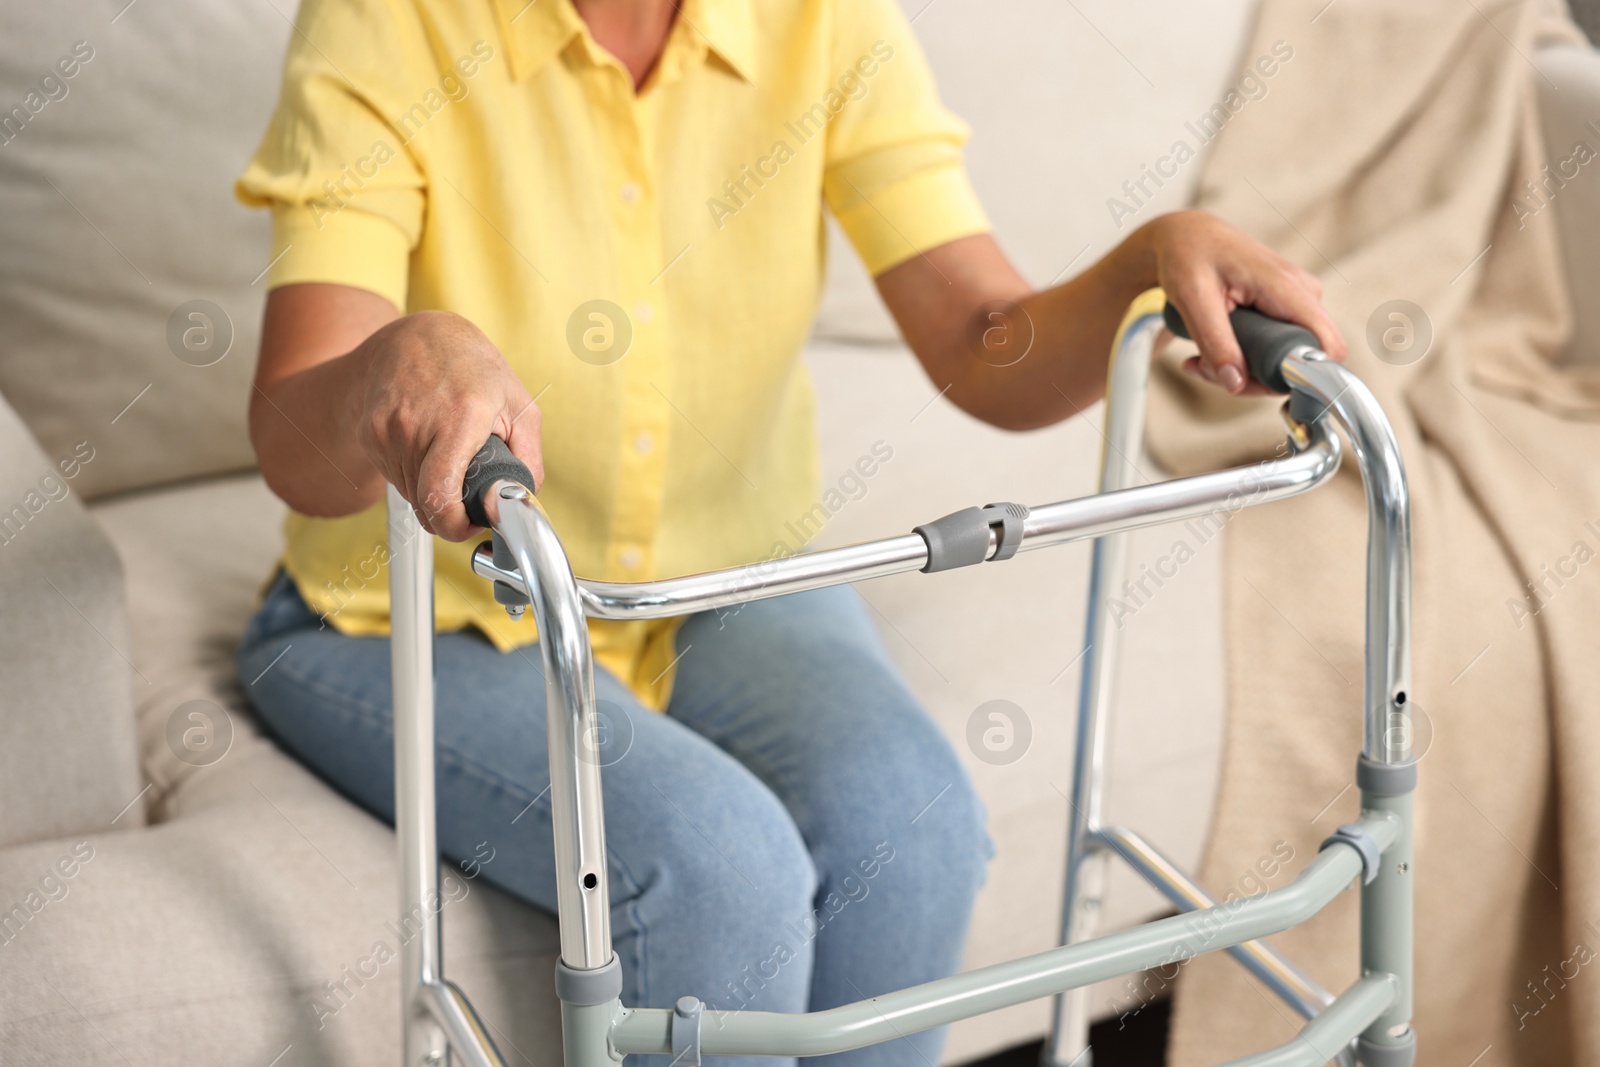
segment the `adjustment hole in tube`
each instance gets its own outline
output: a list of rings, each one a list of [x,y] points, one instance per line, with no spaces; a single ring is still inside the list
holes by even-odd
[[[592,890],[596,888],[598,884],[596,873],[590,872],[583,875],[582,880],[583,887],[587,890]]]
[[[1397,705],[1404,705],[1407,700],[1407,695],[1404,691],[1400,691],[1395,694],[1394,703]]]

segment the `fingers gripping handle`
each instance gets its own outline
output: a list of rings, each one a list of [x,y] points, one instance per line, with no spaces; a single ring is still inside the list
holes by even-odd
[[[1230,313],[1230,321],[1252,377],[1275,392],[1287,393],[1290,389],[1281,372],[1282,361],[1296,348],[1307,347],[1320,350],[1320,344],[1314,334],[1300,326],[1264,315],[1252,308],[1240,307]],[[1165,305],[1164,318],[1169,329],[1178,336],[1187,339],[1191,336],[1177,308],[1170,301]]]
[[[469,465],[464,482],[462,499],[469,519],[478,526],[487,527],[491,525],[483,503],[484,495],[498,480],[510,480],[524,486],[532,493],[536,488],[530,470],[512,452],[504,440],[498,436],[490,436]]]

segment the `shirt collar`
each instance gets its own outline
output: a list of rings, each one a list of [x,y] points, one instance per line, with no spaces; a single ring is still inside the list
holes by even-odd
[[[687,26],[692,37],[702,40],[743,80],[754,83],[756,73],[756,35],[751,0],[680,0],[678,20]]]
[[[494,0],[513,78],[518,82],[532,76],[568,47],[575,38],[588,36],[587,27],[570,0]],[[755,26],[750,0],[676,0],[679,7],[676,23],[666,45],[669,52],[677,42],[697,42],[717,54],[738,77],[753,83],[756,71]]]

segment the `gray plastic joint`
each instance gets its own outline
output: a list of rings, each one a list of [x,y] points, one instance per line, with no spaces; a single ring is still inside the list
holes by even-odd
[[[927,545],[928,559],[921,571],[929,573],[982,563],[989,551],[989,524],[981,508],[969,507],[914,528],[914,532],[920,535]]]
[[[692,996],[682,996],[675,1002],[670,1023],[670,1035],[672,1055],[671,1067],[701,1067],[701,1024],[705,1005],[697,998]]]
[[[1376,796],[1390,797],[1407,795],[1415,790],[1417,785],[1417,765],[1415,761],[1399,764],[1390,764],[1372,760],[1364,754],[1357,759],[1356,784],[1362,792]]]
[[[1020,547],[1029,510],[1027,506],[1009,502],[987,504],[982,510],[990,526],[998,526],[999,532],[997,547],[989,561],[1001,561],[1012,558]]]
[[[509,616],[514,619],[520,619],[530,602],[527,596],[509,584],[497,580],[493,584],[495,601],[505,607]],[[510,570],[517,567],[516,559],[509,547],[497,531],[491,531],[491,544],[493,561],[497,567]]]
[[[1288,415],[1291,420],[1302,425],[1312,425],[1329,412],[1330,408],[1326,402],[1315,396],[1297,389],[1292,389],[1288,400]]]
[[[1357,1056],[1359,1063],[1365,1067],[1412,1067],[1416,1058],[1416,1032],[1408,1028],[1404,1038],[1397,1043],[1379,1045],[1362,1036],[1357,1041]]]
[[[609,962],[596,969],[579,969],[570,967],[558,959],[555,968],[555,988],[559,999],[566,1003],[579,1006],[591,1006],[607,1003],[620,997],[623,982],[620,962],[614,954]]]
[[[921,571],[929,573],[978,564],[988,559],[1003,560],[1013,556],[1020,545],[1028,509],[1020,504],[992,504],[983,508],[969,507],[914,528],[927,544],[928,560]],[[998,527],[998,546],[990,557],[990,529]]]
[[[1319,852],[1335,844],[1346,844],[1356,849],[1360,855],[1363,867],[1362,885],[1370,884],[1377,878],[1381,865],[1381,853],[1376,843],[1360,824],[1348,823],[1340,826],[1319,845]]]

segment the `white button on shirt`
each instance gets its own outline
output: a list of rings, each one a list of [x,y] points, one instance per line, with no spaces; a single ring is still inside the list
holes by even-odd
[[[631,204],[639,200],[641,193],[641,189],[636,183],[630,182],[623,183],[619,190],[619,195],[623,202]]]
[[[654,446],[654,439],[652,434],[647,433],[641,433],[634,439],[634,445],[635,451],[641,455],[646,455],[650,453]]]
[[[633,568],[638,566],[642,559],[642,555],[639,549],[633,546],[629,546],[622,549],[619,555],[619,559],[622,565],[627,568]]]

